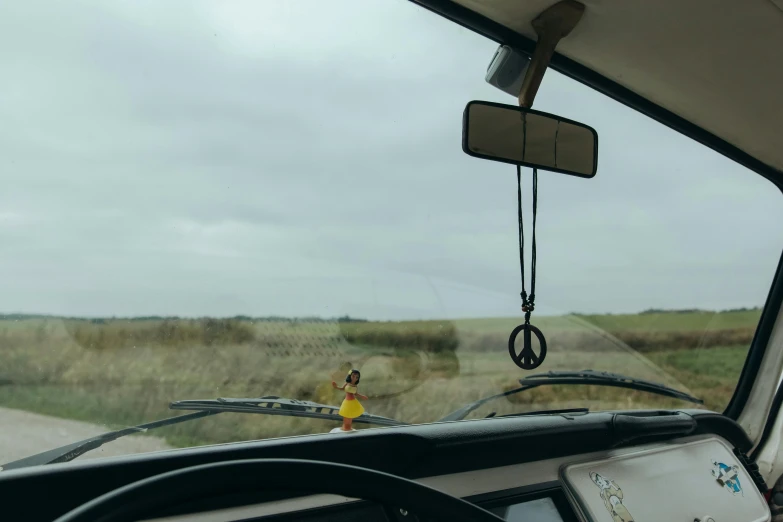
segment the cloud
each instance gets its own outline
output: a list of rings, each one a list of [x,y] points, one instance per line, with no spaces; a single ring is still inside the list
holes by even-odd
[[[0,104],[0,164],[4,185],[0,200],[0,310],[86,315],[207,314],[352,315],[388,319],[516,314],[518,309],[519,278],[514,168],[470,158],[460,150],[462,109],[472,98],[515,103],[482,81],[495,44],[409,3],[396,0],[365,2],[139,2],[111,4],[89,1],[52,4],[32,1],[0,8],[0,54],[4,77]],[[783,215],[779,192],[758,176],[617,103],[550,71],[536,100],[536,108],[586,122],[599,130],[599,173],[592,181],[540,172],[537,293],[541,311],[634,311],[649,307],[726,307],[763,304],[780,254],[783,235],[775,225]],[[525,200],[529,241],[530,174],[525,172]]]

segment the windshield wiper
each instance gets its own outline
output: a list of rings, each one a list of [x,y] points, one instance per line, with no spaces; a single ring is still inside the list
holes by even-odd
[[[532,375],[525,378],[519,379],[520,387],[481,399],[466,405],[441,419],[440,422],[462,420],[470,413],[485,403],[544,385],[555,385],[570,384],[619,387],[648,392],[699,404],[703,404],[703,400],[682,391],[666,386],[662,384],[609,372],[600,372],[592,370],[583,370],[581,371],[552,371],[545,373]]]
[[[339,407],[321,404],[310,401],[282,398],[275,396],[266,396],[259,398],[222,398],[206,400],[182,400],[171,403],[170,408],[176,410],[186,410],[209,411],[216,413],[227,412],[249,413],[313,418],[342,421],[342,417],[338,414]],[[359,417],[352,422],[385,426],[406,425],[406,423],[390,418],[370,414],[365,412]]]
[[[316,418],[341,422],[342,418],[338,413],[340,408],[313,402],[282,398],[274,396],[267,396],[259,398],[221,398],[210,400],[188,400],[176,401],[170,404],[170,409],[179,410],[197,410],[192,413],[155,421],[106,433],[14,461],[0,466],[1,471],[40,465],[68,462],[86,453],[124,436],[138,434],[153,429],[227,412]],[[406,425],[406,423],[385,417],[364,413],[353,422],[386,426]]]
[[[169,409],[193,411],[192,413],[159,420],[110,432],[1,465],[0,471],[53,463],[68,462],[107,443],[124,436],[142,433],[149,430],[227,412],[303,417],[337,421],[342,421],[338,407],[306,401],[269,396],[258,398],[223,398],[203,400],[184,400],[172,402]],[[684,392],[656,383],[612,373],[584,370],[580,371],[556,371],[533,375],[519,380],[520,387],[470,403],[442,418],[438,422],[462,420],[470,413],[482,405],[493,400],[544,385],[569,384],[612,386],[639,390],[701,404],[703,401]],[[353,422],[384,426],[400,426],[408,423],[385,417],[364,413]],[[529,414],[562,413],[561,409],[541,412],[532,412]]]
[[[572,416],[581,415],[589,413],[589,408],[568,408],[564,409],[536,410],[500,415],[495,412],[492,412],[483,418],[498,418],[519,417],[526,416],[549,415],[568,415]]]
[[[152,429],[213,415],[219,412],[203,411],[155,421],[106,433],[27,457],[5,464],[0,465],[0,471],[39,465],[66,462],[70,461],[90,451],[98,448],[107,443],[124,436],[142,433]]]

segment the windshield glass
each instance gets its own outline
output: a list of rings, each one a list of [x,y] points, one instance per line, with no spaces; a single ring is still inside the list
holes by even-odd
[[[173,401],[212,400],[210,404],[181,403],[181,410],[215,407],[214,399],[274,396],[332,406],[323,418],[248,413],[262,401],[234,404],[234,410],[124,437],[82,457],[89,458],[175,447],[330,432],[356,413],[355,429],[379,428],[367,415],[408,423],[437,422],[468,403],[518,387],[520,378],[549,371],[593,369],[653,381],[703,399],[703,405],[642,390],[572,384],[543,385],[485,403],[465,415],[470,419],[551,409],[693,407],[723,411],[734,393],[783,245],[780,193],[766,180],[640,114],[550,70],[534,107],[595,127],[600,141],[597,176],[587,180],[541,170],[538,189],[536,307],[530,320],[546,335],[549,352],[541,368],[524,372],[508,357],[508,335],[522,322],[515,168],[467,156],[461,149],[462,110],[473,99],[513,104],[517,101],[483,80],[497,44],[404,0],[217,2],[139,0],[131,3],[27,1],[0,5],[0,59],[3,69],[0,103],[0,272],[0,465],[109,431],[186,413],[169,407]],[[531,222],[531,172],[523,168],[522,187],[526,228]]]

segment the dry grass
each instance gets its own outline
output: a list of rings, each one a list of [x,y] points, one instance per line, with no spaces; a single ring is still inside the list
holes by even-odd
[[[343,379],[350,366],[362,369],[361,391],[372,398],[364,404],[370,412],[414,423],[434,421],[468,402],[510,388],[526,373],[513,366],[507,355],[507,333],[516,322],[510,318],[447,322],[367,323],[213,320],[86,321],[51,319],[0,321],[0,385],[0,405],[122,427],[174,414],[167,406],[173,400],[194,398],[282,396],[339,405],[340,394],[331,389],[330,381]],[[542,370],[591,368],[618,372],[668,384],[706,398],[706,407],[721,411],[727,404],[739,374],[753,327],[752,317],[743,324],[735,319],[730,328],[682,330],[683,318],[678,318],[678,330],[647,329],[634,318],[630,328],[621,328],[616,318],[612,335],[596,327],[596,322],[583,317],[563,317],[538,320],[549,341],[549,354]],[[337,425],[326,421],[257,415],[225,414],[155,431],[177,445],[243,440],[322,432]],[[539,388],[488,404],[476,411],[471,417],[551,408],[586,407],[593,409],[684,406],[679,401],[620,389],[579,386]],[[628,348],[619,339],[637,347],[644,355]]]
[[[164,345],[168,347],[187,347],[197,344],[208,346],[230,344],[245,344],[255,340],[255,332],[252,326],[237,320],[206,318],[194,320],[167,320],[143,322],[133,321],[101,321],[71,320],[63,323],[75,343],[81,346],[98,350],[117,349],[148,345]]]
[[[457,326],[451,321],[419,321],[417,322],[391,322],[385,323],[367,322],[339,323],[341,335],[347,343],[400,349],[411,349],[434,353],[454,352],[459,346]]]

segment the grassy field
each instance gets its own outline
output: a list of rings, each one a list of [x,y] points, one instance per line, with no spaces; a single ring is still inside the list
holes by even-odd
[[[88,320],[49,318],[6,317],[0,320],[0,405],[102,424],[108,429],[170,416],[169,402],[181,399],[274,395],[338,405],[343,397],[331,388],[331,380],[341,381],[351,366],[362,369],[361,392],[371,397],[364,404],[369,412],[415,423],[434,421],[467,402],[514,387],[519,378],[534,372],[521,372],[507,357],[507,335],[519,320],[510,318],[409,322],[304,321],[233,319],[122,319]],[[614,371],[667,384],[704,398],[706,408],[721,411],[729,402],[761,311],[757,310],[726,312],[666,312],[619,315],[540,317],[533,322],[546,333],[550,353],[540,371],[560,369],[590,369]],[[470,418],[552,408],[587,407],[591,409],[681,407],[688,403],[628,390],[582,386],[542,387],[490,403],[475,411]],[[326,421],[257,415],[225,414],[157,430],[150,435],[164,436],[172,445],[187,445],[325,432],[338,424]]]

